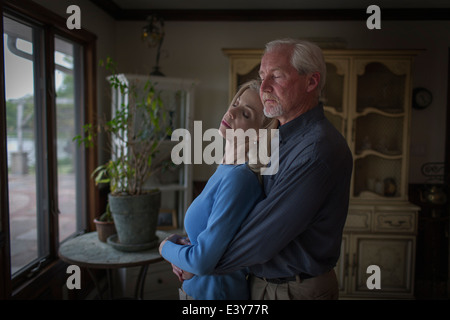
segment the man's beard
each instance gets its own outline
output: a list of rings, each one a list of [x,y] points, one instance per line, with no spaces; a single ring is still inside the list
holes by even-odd
[[[264,110],[264,115],[269,118],[275,118],[283,115],[284,113],[281,103],[277,101],[277,103],[276,104],[269,107],[264,106],[263,112]]]
[[[264,113],[266,117],[271,118],[275,118],[280,116],[283,114],[283,110],[280,104],[277,105],[270,108],[270,112],[265,106],[264,109]]]

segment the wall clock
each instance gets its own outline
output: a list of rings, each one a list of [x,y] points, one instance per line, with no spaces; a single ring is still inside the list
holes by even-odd
[[[419,87],[420,88],[415,88],[413,91],[413,100],[412,102],[413,108],[418,109],[424,109],[429,106],[432,102],[433,99],[432,94],[429,90],[425,88]]]

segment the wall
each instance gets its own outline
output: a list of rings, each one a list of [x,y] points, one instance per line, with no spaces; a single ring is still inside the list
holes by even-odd
[[[197,92],[195,111],[195,120],[203,120],[203,130],[217,126],[228,105],[228,59],[222,52],[222,48],[263,48],[266,42],[275,38],[288,37],[311,38],[320,37],[345,39],[348,48],[365,49],[425,49],[415,60],[413,74],[413,87],[424,86],[432,91],[434,98],[432,105],[424,110],[412,110],[410,183],[423,183],[427,180],[421,173],[421,167],[424,162],[444,162],[447,92],[448,50],[450,46],[450,21],[412,21],[402,22],[382,21],[382,30],[368,30],[364,20],[361,21],[308,22],[166,22],[166,33],[160,65],[166,76],[194,78],[200,81]],[[148,74],[155,62],[155,49],[148,48],[140,39],[140,30],[145,22],[118,22],[116,35],[117,47],[116,56],[122,72]],[[196,165],[194,169],[194,180],[206,180],[214,170],[214,166]]]
[[[448,50],[450,46],[450,21],[406,21],[402,22],[382,21],[380,30],[367,30],[365,16],[359,21],[331,21],[279,22],[186,22],[166,21],[166,34],[160,63],[162,72],[168,77],[182,77],[200,80],[195,103],[195,120],[203,120],[203,130],[217,126],[228,105],[228,59],[222,52],[222,48],[263,48],[266,42],[276,38],[286,37],[315,38],[319,37],[344,39],[348,48],[365,49],[425,49],[415,60],[413,75],[413,87],[423,86],[431,90],[435,99],[431,106],[424,110],[412,110],[410,183],[423,183],[427,180],[421,173],[421,167],[424,162],[444,162],[445,143],[447,92]],[[87,0],[76,0],[82,11],[82,27],[97,34],[97,56],[99,60],[111,56],[117,61],[119,72],[143,74],[149,74],[155,63],[155,48],[149,48],[141,41],[140,32],[145,22],[114,21],[97,7]],[[106,74],[103,69],[98,69],[99,111],[109,110],[108,88],[104,79]],[[64,17],[68,16],[65,11],[72,1],[41,0],[37,2]],[[214,166],[194,165],[194,180],[207,180],[214,170]]]

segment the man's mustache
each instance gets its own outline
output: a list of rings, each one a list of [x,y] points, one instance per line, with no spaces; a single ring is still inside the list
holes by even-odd
[[[279,103],[279,101],[277,97],[273,95],[266,93],[264,93],[262,97],[262,100],[264,104],[267,101],[271,101]]]

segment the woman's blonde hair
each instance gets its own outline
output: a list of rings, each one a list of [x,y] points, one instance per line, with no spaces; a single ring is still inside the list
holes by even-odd
[[[266,149],[267,147],[267,156],[271,156],[271,139],[273,135],[273,129],[277,129],[279,124],[278,120],[275,118],[271,118],[267,117],[263,114],[264,119],[262,125],[260,129],[267,129],[268,133],[267,142]],[[232,106],[240,96],[248,89],[255,91],[259,96],[260,86],[260,81],[256,80],[250,80],[250,81],[243,83],[239,88],[237,92],[231,102]],[[256,157],[257,159],[256,163],[247,163],[248,167],[254,172],[258,174],[260,179],[260,172],[262,168],[266,166],[265,164],[261,163],[259,157]],[[259,140],[257,143],[259,144]]]

